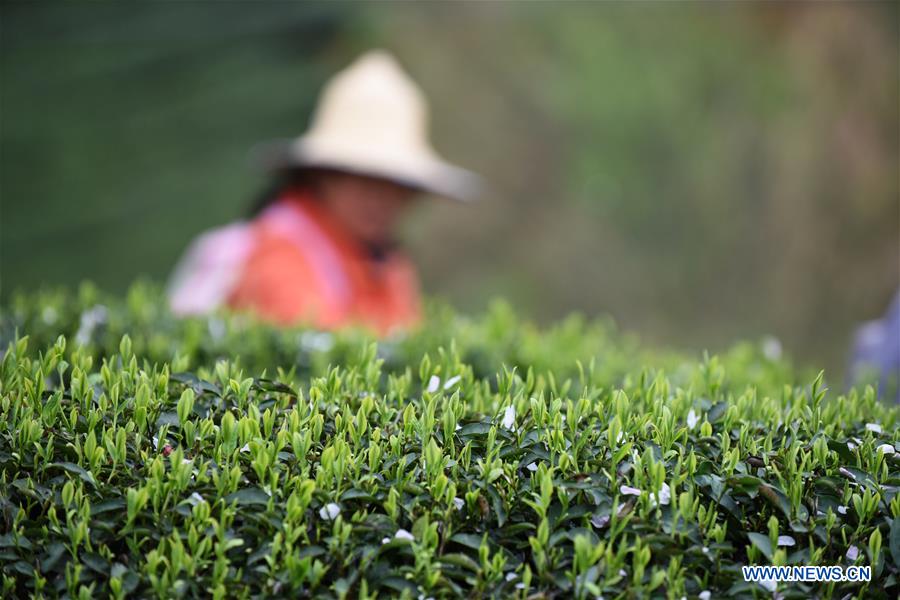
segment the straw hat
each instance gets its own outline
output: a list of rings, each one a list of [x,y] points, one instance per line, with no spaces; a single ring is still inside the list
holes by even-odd
[[[427,133],[428,111],[423,93],[388,52],[376,49],[363,55],[329,81],[321,93],[309,130],[302,136],[293,140],[271,143],[260,149],[259,157],[264,166],[272,170],[302,166],[328,168],[379,177],[441,196],[461,200],[471,199],[479,186],[475,174],[445,162],[430,145]]]

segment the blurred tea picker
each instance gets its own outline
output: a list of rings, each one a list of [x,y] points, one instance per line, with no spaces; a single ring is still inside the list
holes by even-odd
[[[338,73],[323,89],[308,132],[296,139],[266,144],[255,152],[259,163],[271,174],[271,186],[255,204],[250,219],[209,231],[193,242],[174,271],[169,288],[170,307],[179,315],[203,314],[223,306],[254,311],[263,318],[281,324],[301,323],[327,329],[348,325],[365,326],[381,334],[416,324],[420,313],[419,280],[412,264],[393,237],[401,218],[408,214],[419,194],[426,193],[459,200],[471,199],[478,183],[474,174],[446,163],[432,148],[427,137],[427,107],[422,93],[389,53],[372,50]]]
[[[900,290],[898,290],[883,318],[864,323],[855,331],[849,373],[850,384],[877,383],[880,397],[900,403]]]

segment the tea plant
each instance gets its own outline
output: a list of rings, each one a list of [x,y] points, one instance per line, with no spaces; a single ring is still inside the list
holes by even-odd
[[[375,344],[362,332],[325,333],[273,329],[237,314],[179,321],[166,313],[158,290],[138,284],[123,302],[85,286],[76,294],[53,292],[16,297],[2,312],[4,344],[0,370],[0,581],[4,597],[444,597],[767,597],[774,589],[742,580],[740,565],[872,565],[871,583],[778,583],[773,593],[782,597],[895,597],[900,589],[900,410],[878,402],[872,388],[831,393],[822,375],[801,373],[752,344],[743,344],[720,356],[691,360],[673,353],[649,352],[605,323],[574,318],[543,331],[521,320],[504,304],[473,320],[434,305],[423,330]]]

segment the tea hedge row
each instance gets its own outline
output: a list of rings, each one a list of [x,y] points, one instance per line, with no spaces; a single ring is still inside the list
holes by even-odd
[[[333,334],[296,329],[284,330],[261,325],[246,315],[217,315],[207,318],[175,319],[167,309],[160,290],[154,285],[139,282],[122,298],[100,292],[87,283],[75,291],[60,289],[14,296],[0,314],[0,347],[5,347],[20,332],[29,336],[34,347],[50,347],[61,334],[96,360],[116,354],[122,335],[130,335],[135,354],[151,362],[168,363],[175,370],[209,372],[219,360],[236,361],[246,372],[257,375],[265,371],[273,375],[280,366],[290,378],[303,382],[326,373],[328,365],[340,365],[356,359],[371,339],[364,332],[350,331]],[[378,355],[386,371],[398,373],[409,367],[415,370],[424,354],[452,346],[477,378],[490,380],[502,367],[515,368],[524,375],[530,368],[541,382],[551,375],[559,381],[578,377],[579,366],[594,361],[594,384],[604,386],[617,385],[629,376],[640,375],[642,370],[665,369],[676,385],[688,385],[697,358],[643,347],[632,337],[618,332],[610,320],[589,321],[576,315],[543,329],[518,317],[508,304],[497,302],[483,316],[462,316],[444,305],[432,304],[428,307],[427,326],[405,336],[395,336],[379,343]],[[727,385],[738,391],[750,384],[774,394],[787,382],[813,379],[815,372],[797,374],[786,359],[781,358],[777,343],[740,343],[718,358],[728,370]]]
[[[521,597],[846,597],[897,597],[900,568],[900,440],[897,408],[880,404],[871,388],[838,395],[825,389],[822,377],[797,380],[795,370],[748,343],[715,358],[692,362],[672,353],[649,352],[605,324],[573,319],[542,332],[500,304],[482,318],[467,319],[435,306],[423,331],[375,345],[358,331],[332,335],[304,331],[278,331],[232,315],[178,322],[165,312],[157,290],[139,285],[122,302],[85,287],[77,294],[20,295],[2,314],[4,335],[13,335],[0,361],[0,569],[4,596],[131,597]],[[744,583],[741,564],[872,565],[871,583]]]

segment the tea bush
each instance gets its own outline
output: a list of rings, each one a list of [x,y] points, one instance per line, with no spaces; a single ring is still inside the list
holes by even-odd
[[[801,372],[760,344],[743,343],[716,358],[648,350],[606,322],[571,318],[545,330],[524,322],[504,303],[473,319],[434,304],[421,331],[375,343],[362,332],[327,333],[267,327],[239,314],[174,320],[155,287],[139,283],[121,300],[88,287],[15,296],[4,308],[0,322],[4,350],[0,364],[0,569],[4,597],[409,597],[765,597],[897,597],[900,571],[900,409],[879,403],[873,389],[830,392],[822,375]],[[746,583],[740,565],[872,565],[871,583]]]

